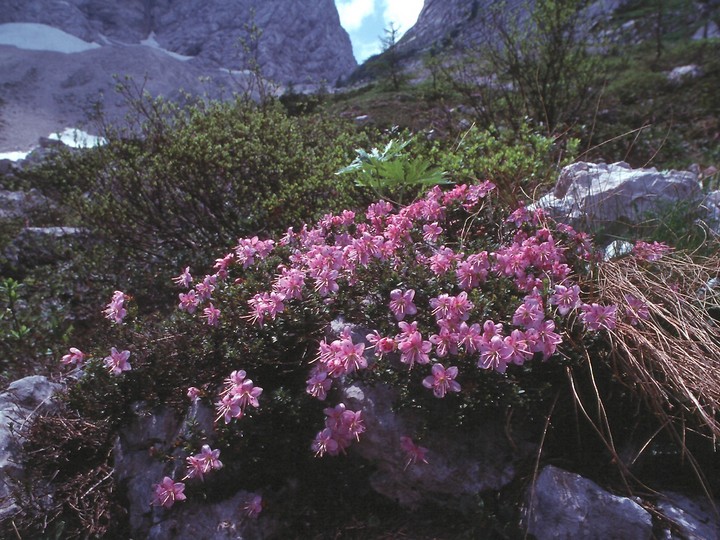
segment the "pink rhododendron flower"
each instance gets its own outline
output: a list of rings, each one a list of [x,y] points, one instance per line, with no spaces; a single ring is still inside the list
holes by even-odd
[[[349,446],[353,439],[359,440],[359,435],[365,431],[365,426],[362,417],[362,412],[347,410],[345,404],[341,403],[333,407],[323,409],[326,416],[325,428],[317,434],[312,444],[312,448],[315,453],[316,457],[321,457],[326,453],[333,456],[337,455],[345,450]]]
[[[330,455],[337,455],[339,450],[339,444],[333,437],[333,432],[328,428],[326,428],[317,434],[312,444],[312,449],[314,452],[316,457],[323,457],[326,453]]]
[[[176,277],[173,278],[173,282],[179,286],[188,289],[192,283],[193,279],[192,275],[190,273],[190,268],[189,266],[184,269],[182,273]]]
[[[424,341],[420,332],[417,331],[417,321],[410,324],[401,321],[399,324],[402,333],[397,336],[397,347],[401,354],[400,361],[408,365],[411,369],[415,363],[422,364],[429,364],[429,353],[432,348],[432,344],[428,341]]]
[[[366,335],[366,339],[374,346],[376,356],[381,357],[385,354],[388,354],[394,352],[396,348],[396,343],[394,338],[380,336],[376,330],[374,333]]]
[[[257,518],[263,509],[263,501],[262,496],[258,495],[253,495],[245,505],[243,508],[244,509],[245,515],[253,519],[257,519]]]
[[[438,238],[442,234],[443,230],[436,221],[434,223],[423,225],[423,238],[426,242],[433,243],[437,242]]]
[[[534,353],[526,336],[521,330],[514,329],[508,337],[507,335],[504,339],[505,344],[510,352],[510,355],[507,360],[508,363],[513,363],[517,365],[522,365],[527,360],[532,359]]]
[[[559,284],[555,286],[554,293],[550,299],[550,304],[558,306],[558,312],[563,316],[567,315],[570,311],[575,309],[581,305],[581,302],[579,297],[580,289],[578,285],[573,285],[569,287]]]
[[[217,277],[213,275],[206,275],[202,282],[196,285],[195,290],[198,296],[201,300],[205,300],[210,299],[215,287],[217,281]]]
[[[534,330],[533,335],[533,343],[530,348],[535,352],[541,352],[543,355],[543,359],[547,359],[555,353],[558,345],[562,342],[562,337],[558,334],[554,332],[555,328],[555,324],[553,320],[548,320],[535,327],[530,330]]]
[[[640,320],[648,320],[650,316],[649,310],[647,304],[642,300],[627,292],[624,296],[627,303],[627,306],[625,310],[626,315],[631,325],[638,325]]]
[[[82,351],[72,346],[69,350],[69,354],[64,355],[61,360],[62,364],[67,365],[75,365],[80,366],[84,363],[85,355]]]
[[[206,320],[207,324],[211,326],[218,326],[219,324],[220,313],[221,313],[219,309],[215,308],[211,302],[208,307],[203,309],[203,316]]]
[[[184,493],[185,484],[181,482],[174,482],[172,478],[166,476],[160,483],[154,485],[154,498],[151,504],[155,506],[161,506],[165,508],[170,508],[177,501],[182,501],[187,499]]]
[[[390,294],[391,300],[389,306],[397,321],[402,321],[406,315],[415,315],[417,312],[417,308],[413,302],[415,291],[412,289],[405,291],[398,289],[394,289]]]
[[[310,395],[320,400],[325,400],[327,396],[327,393],[330,389],[332,385],[332,380],[328,376],[327,371],[316,371],[307,382],[306,392]]]
[[[419,462],[427,464],[428,462],[426,456],[428,450],[427,448],[416,445],[410,437],[404,436],[400,436],[400,447],[405,453],[408,460],[405,466],[405,470],[410,465]]]
[[[485,369],[493,369],[501,373],[505,373],[508,363],[511,359],[513,351],[507,345],[500,335],[493,335],[489,342],[482,344],[480,358],[478,362],[478,367]]]
[[[611,330],[615,328],[616,324],[616,305],[604,306],[594,303],[592,304],[583,304],[581,307],[582,312],[579,317],[588,330],[594,331],[605,330]]]
[[[106,318],[117,324],[121,324],[127,313],[124,303],[129,298],[122,291],[115,291],[111,300],[103,312]]]
[[[663,243],[660,243],[656,241],[649,243],[642,241],[637,241],[633,249],[633,254],[640,259],[652,262],[656,261],[663,257],[668,252],[672,251],[671,247]]]
[[[196,310],[200,302],[200,301],[194,289],[187,292],[189,293],[180,293],[179,298],[180,302],[178,306],[179,310],[185,311],[190,314],[193,314]]]
[[[221,400],[215,404],[218,415],[216,422],[222,417],[227,425],[234,418],[239,420],[245,415],[245,411],[248,405],[258,409],[259,405],[259,397],[262,393],[263,389],[255,386],[252,380],[246,378],[246,373],[242,370],[233,371],[226,381],[226,386],[221,395]]]
[[[522,326],[526,328],[535,328],[542,324],[544,317],[544,311],[541,301],[537,301],[526,297],[525,301],[517,308],[513,316],[512,323],[517,326]]]
[[[424,379],[422,383],[426,388],[432,389],[436,398],[443,398],[447,392],[460,392],[461,388],[459,384],[454,380],[458,374],[458,368],[454,366],[448,367],[446,370],[443,365],[438,363],[433,365],[431,370],[432,374]]]
[[[188,466],[186,478],[199,478],[201,481],[204,480],[204,475],[213,470],[218,470],[222,468],[223,464],[219,459],[220,449],[212,450],[209,445],[203,445],[200,453],[193,456],[188,457],[186,461]]]
[[[127,350],[120,352],[119,353],[115,347],[112,347],[110,355],[104,358],[104,364],[111,374],[116,375],[120,375],[122,372],[132,370],[130,363],[129,365],[128,359],[131,353]]]

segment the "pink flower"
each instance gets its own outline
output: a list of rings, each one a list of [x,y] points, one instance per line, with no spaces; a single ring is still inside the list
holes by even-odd
[[[505,337],[504,341],[510,352],[508,363],[513,363],[517,365],[522,365],[527,360],[531,359],[534,354],[525,335],[521,330],[516,329],[511,332],[510,336]]]
[[[219,309],[215,308],[211,302],[208,307],[203,309],[203,315],[206,320],[207,324],[211,326],[218,326],[219,324],[220,313],[221,313]]]
[[[623,295],[627,303],[627,307],[625,310],[626,316],[631,325],[638,325],[640,320],[648,320],[650,316],[649,310],[647,305],[643,300],[639,299],[630,293]]]
[[[433,365],[431,370],[432,375],[425,378],[422,383],[425,387],[433,390],[435,397],[439,398],[443,398],[448,391],[453,392],[460,392],[461,388],[459,384],[454,380],[458,374],[458,368],[454,366],[445,369],[443,365],[438,363]]]
[[[485,343],[481,346],[481,355],[477,366],[486,369],[493,369],[501,373],[505,373],[507,366],[507,362],[511,360],[513,351],[507,345],[500,335],[493,335],[489,342]]]
[[[192,275],[190,273],[190,268],[189,266],[184,269],[182,273],[176,277],[173,278],[173,282],[179,286],[188,289],[193,281]]]
[[[185,487],[185,484],[181,482],[175,483],[172,478],[166,476],[161,483],[154,485],[154,498],[151,504],[154,506],[161,506],[165,508],[170,508],[177,501],[182,501],[186,499],[186,497],[183,492]]]
[[[312,396],[320,400],[325,400],[327,396],[327,393],[330,389],[332,385],[332,380],[328,378],[328,375],[326,371],[318,371],[308,379],[306,392]]]
[[[115,291],[111,300],[103,312],[106,318],[117,324],[121,324],[127,313],[124,304],[128,297],[122,291]]]
[[[411,369],[416,361],[419,364],[425,364],[429,363],[429,353],[432,348],[431,342],[423,340],[421,333],[417,331],[417,321],[410,324],[400,321],[399,325],[402,332],[397,338],[397,345],[398,349],[401,353],[400,362],[408,364]]]
[[[405,466],[405,470],[410,465],[419,462],[427,464],[428,463],[426,456],[428,449],[415,444],[410,437],[404,436],[400,436],[400,444],[401,448],[405,453],[408,460]]]
[[[390,292],[391,300],[389,306],[397,321],[402,321],[406,315],[414,315],[417,313],[417,309],[413,301],[415,292],[412,288],[404,292],[398,288]]]
[[[120,352],[117,351],[115,347],[111,347],[111,355],[104,358],[104,364],[111,374],[120,375],[122,372],[132,370],[131,366],[128,361],[128,359],[131,353],[127,350]]]
[[[326,428],[317,434],[313,442],[312,447],[316,457],[321,457],[325,454],[333,455],[337,455],[339,448],[338,442],[333,437],[333,433],[330,428]]]
[[[394,352],[396,347],[396,343],[394,339],[390,337],[381,337],[376,330],[374,333],[366,335],[366,339],[374,346],[376,356],[381,357],[385,354]]]
[[[263,501],[262,496],[258,495],[253,495],[245,505],[243,508],[246,515],[247,516],[253,519],[257,519],[263,508]]]
[[[656,241],[649,243],[642,241],[637,241],[633,249],[633,253],[637,258],[651,262],[657,261],[667,253],[673,250],[671,247],[663,243],[659,243]]]
[[[605,330],[611,330],[615,328],[616,322],[616,305],[604,306],[594,303],[592,304],[584,304],[581,306],[582,312],[579,317],[588,330],[594,331]]]
[[[536,328],[541,324],[544,318],[544,313],[541,301],[536,301],[533,299],[529,299],[526,296],[524,303],[519,306],[514,313],[512,321],[515,326],[523,326],[526,328]]]
[[[203,445],[199,454],[187,458],[188,469],[187,478],[193,478],[197,477],[204,481],[204,474],[208,473],[212,470],[219,470],[224,466],[219,459],[220,449],[212,450],[209,445]]]
[[[62,364],[67,365],[75,365],[80,366],[84,363],[85,355],[82,351],[72,346],[69,350],[69,354],[64,355],[61,360]]]
[[[554,294],[550,297],[550,305],[558,305],[558,312],[563,316],[567,315],[572,310],[582,305],[579,297],[580,289],[578,285],[567,287],[563,285],[556,285]]]
[[[226,387],[222,394],[221,400],[215,404],[218,415],[216,421],[222,417],[227,425],[234,418],[240,420],[245,414],[245,409],[249,405],[255,408],[259,407],[259,397],[262,393],[263,389],[255,386],[252,380],[246,378],[246,374],[244,370],[232,371],[230,376],[226,381]]]
[[[199,304],[200,300],[197,296],[195,290],[191,290],[187,293],[180,293],[179,298],[180,302],[178,306],[179,309],[187,312],[192,315],[196,310]]]
[[[444,230],[438,225],[437,221],[432,223],[424,225],[423,228],[423,239],[427,242],[431,243],[435,243]]]

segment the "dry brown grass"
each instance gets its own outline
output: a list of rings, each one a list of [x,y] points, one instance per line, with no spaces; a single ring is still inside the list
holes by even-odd
[[[720,324],[717,319],[720,308],[720,287],[708,290],[707,283],[720,274],[720,254],[702,258],[693,257],[689,254],[674,253],[654,262],[641,261],[631,256],[603,263],[598,270],[598,300],[604,304],[616,303],[619,307],[617,328],[609,334],[613,347],[614,368],[618,379],[639,395],[662,422],[691,428],[716,441],[720,433]],[[643,300],[648,307],[649,318],[633,325],[622,315],[628,307],[627,293]]]

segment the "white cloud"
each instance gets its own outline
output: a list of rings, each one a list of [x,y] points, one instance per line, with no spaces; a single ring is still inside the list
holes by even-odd
[[[370,57],[381,52],[382,48],[382,43],[378,40],[374,40],[370,42],[359,41],[354,44],[354,52],[358,63],[362,63]]]
[[[404,34],[408,29],[414,25],[423,7],[424,0],[384,0],[384,6],[383,17],[386,27],[391,22],[400,27],[400,35]]]
[[[336,0],[336,4],[342,26],[349,32],[357,30],[361,27],[364,20],[375,12],[375,0]]]

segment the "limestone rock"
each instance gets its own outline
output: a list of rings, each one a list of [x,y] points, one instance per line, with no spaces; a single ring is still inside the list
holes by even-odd
[[[178,482],[185,474],[185,455],[175,443],[188,435],[189,420],[194,419],[195,428],[207,433],[212,432],[214,412],[204,405],[195,404],[190,408],[185,418],[180,418],[169,408],[149,409],[141,403],[134,405],[134,420],[120,432],[115,445],[115,472],[118,483],[127,495],[130,527],[135,537],[157,540],[194,540],[200,538],[234,539],[239,537],[249,539],[267,538],[276,525],[273,520],[261,515],[257,520],[247,517],[242,510],[253,495],[241,489],[229,498],[211,503],[190,498],[170,509],[151,507],[149,503],[153,497],[153,486],[167,476],[174,477]],[[157,455],[171,455],[175,459],[172,466],[165,460],[157,459]]]
[[[43,376],[30,376],[14,382],[0,396],[0,520],[10,516],[15,513],[16,507],[13,496],[13,490],[20,485],[24,476],[22,453],[23,438],[22,433],[23,429],[36,413],[52,410],[53,406],[53,395],[63,387],[59,384],[53,383]]]
[[[0,257],[0,269],[10,270],[14,273],[23,272],[35,267],[59,262],[73,257],[78,249],[87,244],[89,238],[88,231],[80,228],[66,227],[26,227],[20,233],[5,249]]]
[[[578,162],[564,168],[561,172],[553,192],[541,198],[535,205],[544,209],[554,218],[580,228],[596,231],[603,227],[614,227],[623,224],[637,224],[677,204],[699,205],[703,197],[696,174],[685,171],[658,171],[654,168],[646,169],[632,169],[627,163],[601,164]]]
[[[638,504],[629,498],[614,495],[604,490],[593,482],[579,475],[567,472],[552,466],[547,466],[540,473],[533,486],[527,490],[527,532],[538,540],[562,539],[571,540],[599,540],[650,539],[652,535],[652,516]]]
[[[385,387],[356,384],[343,388],[344,401],[351,410],[362,410],[366,430],[359,442],[352,447],[357,453],[374,464],[377,470],[370,478],[372,487],[379,493],[409,508],[415,508],[426,502],[431,502],[462,507],[465,502],[470,503],[476,494],[502,488],[515,478],[517,461],[530,456],[536,447],[519,437],[514,441],[515,447],[511,446],[501,421],[491,419],[473,427],[472,433],[440,432],[428,434],[422,441],[421,446],[428,448],[427,463],[418,462],[408,465],[408,457],[400,447],[400,436],[413,436],[417,419],[393,411],[394,391]]]
[[[710,502],[703,498],[692,499],[678,493],[668,492],[657,503],[658,510],[666,519],[670,520],[677,529],[679,534],[671,533],[670,539],[703,540],[720,538],[720,522]],[[716,508],[719,501],[714,501]]]
[[[16,191],[0,190],[0,221],[6,221],[31,218],[35,214],[40,213],[44,213],[54,208],[54,204],[37,190],[33,189],[29,191]]]
[[[121,2],[110,0],[40,0],[29,2],[9,0],[0,12],[0,35],[22,32],[37,32],[39,26],[57,39],[43,50],[37,50],[37,39],[8,39],[0,42],[16,44],[0,45],[0,70],[3,74],[3,128],[0,134],[0,150],[27,150],[42,136],[71,127],[84,127],[88,112],[96,102],[102,105],[111,120],[122,120],[128,107],[115,92],[115,76],[133,78],[139,90],[174,100],[182,98],[181,91],[212,98],[227,98],[246,89],[248,74],[243,71],[257,64],[263,77],[281,84],[308,85],[333,84],[357,67],[349,37],[342,27],[334,0],[246,0],[229,2],[225,0],[129,0]],[[59,52],[70,39],[85,45],[74,52]],[[249,29],[254,23],[259,30],[256,41]],[[247,54],[243,41],[253,53]]]
[[[702,76],[703,73],[701,68],[694,64],[685,65],[676,67],[667,75],[668,80],[673,83],[678,84],[686,80],[693,79]]]

